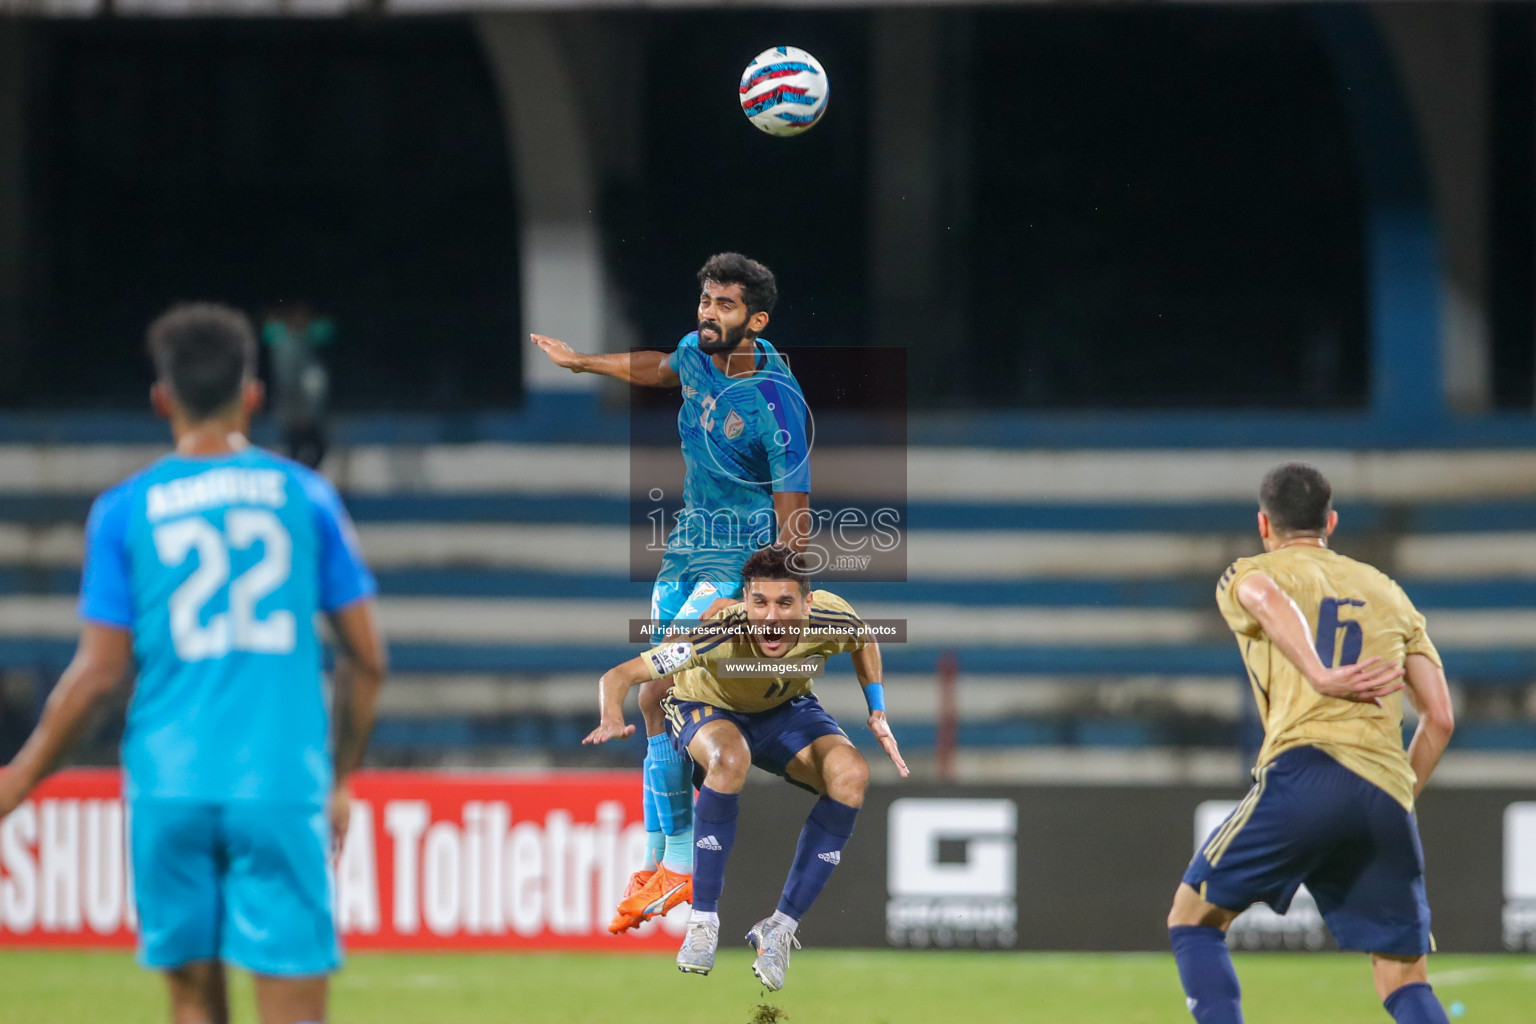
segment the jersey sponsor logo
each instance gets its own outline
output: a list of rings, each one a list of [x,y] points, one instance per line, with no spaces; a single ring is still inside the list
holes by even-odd
[[[670,675],[690,660],[693,654],[693,648],[691,643],[684,641],[667,646],[651,653],[650,660],[655,671],[660,675]]]
[[[1017,805],[1012,799],[947,799],[901,798],[891,803],[888,820],[888,867],[887,938],[894,946],[1005,947],[1017,944]]]
[[[708,835],[698,840],[695,844],[697,848],[715,852],[721,851],[724,848],[715,835]]]
[[[727,439],[733,440],[740,436],[745,426],[744,420],[739,413],[732,410],[724,421],[724,434]]]
[[[690,385],[682,385],[682,393],[685,399],[690,399],[696,397],[698,393],[697,389]]]

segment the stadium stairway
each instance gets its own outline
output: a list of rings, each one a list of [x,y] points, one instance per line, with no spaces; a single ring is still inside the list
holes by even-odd
[[[1372,561],[1397,577],[1425,612],[1454,682],[1461,720],[1453,745],[1482,777],[1507,754],[1536,751],[1536,458],[1521,451],[1287,452],[1253,450],[1027,451],[920,446],[907,453],[907,582],[838,585],[865,618],[907,620],[908,642],[884,647],[889,699],[897,735],[919,762],[933,755],[941,694],[935,669],[946,651],[955,658],[962,770],[970,774],[1231,778],[1257,739],[1241,664],[1212,602],[1214,581],[1231,558],[1257,551],[1252,492],[1264,470],[1285,458],[1305,458],[1329,472],[1341,497],[1337,549]],[[628,453],[621,444],[511,443],[361,444],[338,449],[326,467],[347,498],[366,554],[379,577],[396,675],[385,695],[374,751],[385,763],[625,764],[637,757],[638,741],[596,753],[578,746],[594,719],[596,675],[642,649],[624,637],[627,621],[645,617],[650,583],[629,579]],[[0,662],[13,710],[0,732],[0,745],[14,739],[72,652],[82,524],[93,494],[160,454],[159,444],[0,443]],[[863,721],[863,707],[849,669],[836,663],[818,691],[832,712],[849,724]]]

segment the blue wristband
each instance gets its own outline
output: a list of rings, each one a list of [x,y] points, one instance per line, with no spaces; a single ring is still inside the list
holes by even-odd
[[[869,712],[879,711],[884,713],[885,707],[883,685],[879,682],[873,682],[862,687]]]

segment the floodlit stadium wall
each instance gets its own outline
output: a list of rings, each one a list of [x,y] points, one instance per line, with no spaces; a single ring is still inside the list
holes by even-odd
[[[1167,904],[1194,847],[1230,810],[1242,792],[1216,787],[1065,787],[873,786],[843,864],[804,928],[817,946],[971,949],[1162,950]],[[684,912],[620,939],[603,927],[625,881],[644,854],[637,773],[458,774],[367,771],[356,776],[353,830],[335,868],[338,914],[348,949],[657,951],[675,946]],[[75,769],[53,778],[0,826],[0,946],[128,946],[135,928],[117,772]],[[1436,936],[1441,951],[1536,950],[1536,788],[1431,791],[1419,808]],[[785,785],[749,786],[721,909],[722,927],[742,932],[775,904],[810,797]],[[1315,904],[1304,889],[1283,918],[1259,906],[1238,919],[1230,941],[1239,948],[1305,950],[1331,948]]]

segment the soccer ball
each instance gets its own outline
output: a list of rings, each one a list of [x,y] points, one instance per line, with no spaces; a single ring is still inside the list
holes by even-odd
[[[817,123],[825,111],[829,93],[828,78],[819,62],[809,53],[796,47],[776,46],[762,52],[744,69],[740,84],[742,110],[751,122],[762,131],[777,136],[791,136],[804,132]]]

